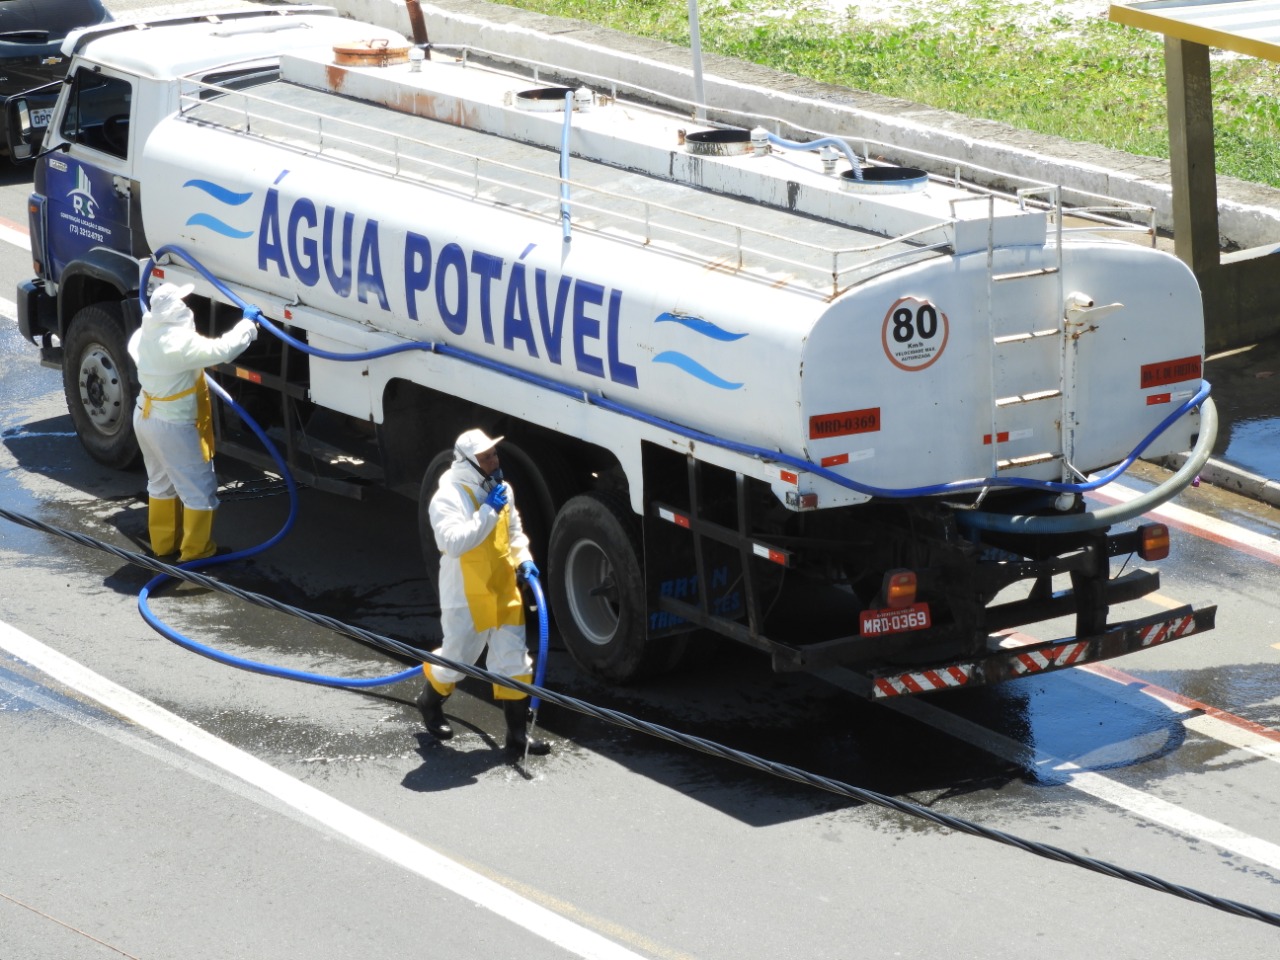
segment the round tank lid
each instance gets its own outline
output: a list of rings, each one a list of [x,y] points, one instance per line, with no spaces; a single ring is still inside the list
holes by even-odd
[[[340,65],[369,66],[379,67],[408,62],[410,46],[392,45],[388,39],[374,39],[372,40],[359,40],[333,46],[335,62]]]
[[[555,86],[525,90],[516,93],[514,99],[515,105],[519,108],[527,111],[542,112],[551,112],[563,110],[566,98],[575,92],[571,87]]]
[[[685,144],[686,152],[698,155],[731,156],[744,155],[753,151],[750,131],[741,129],[714,129],[693,132],[686,135]]]
[[[861,170],[862,176],[860,180],[854,170],[844,170],[839,173],[844,188],[859,192],[876,193],[912,192],[922,190],[928,185],[928,174],[923,170],[905,167],[863,166]]]

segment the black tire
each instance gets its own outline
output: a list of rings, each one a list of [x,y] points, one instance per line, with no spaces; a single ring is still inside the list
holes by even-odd
[[[116,469],[129,469],[139,462],[141,455],[134,432],[132,419],[139,388],[133,364],[127,353],[122,310],[118,304],[108,302],[86,306],[74,315],[63,342],[63,378],[65,399],[77,434],[87,453],[97,462]]]
[[[647,628],[647,603],[642,561],[640,525],[628,504],[611,495],[593,492],[571,498],[558,513],[551,533],[547,579],[558,630],[571,656],[585,671],[605,681],[622,684],[649,678],[672,667],[670,644],[649,642]]]
[[[418,530],[428,588],[426,611],[429,616],[438,616],[440,612],[438,584],[440,557],[429,515],[430,500],[438,487],[440,479],[453,460],[452,449],[447,449],[435,455],[424,472],[418,499]]]

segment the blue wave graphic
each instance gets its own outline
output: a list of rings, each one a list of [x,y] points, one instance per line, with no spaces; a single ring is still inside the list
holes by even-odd
[[[667,312],[664,312],[655,318],[655,323],[666,322],[673,322],[678,323],[696,333],[721,342],[730,342],[738,340],[748,335],[744,333],[735,333],[728,331],[705,319]]]
[[[675,351],[664,351],[653,358],[653,363],[664,363],[672,365],[712,386],[727,390],[735,390],[741,388],[744,384],[740,382],[734,382],[723,379],[686,355]]]
[[[188,219],[186,224],[190,226],[201,226],[232,239],[244,239],[252,236],[254,231],[245,231],[236,229],[213,216],[205,213],[197,213]]]
[[[183,187],[194,187],[205,192],[218,201],[231,206],[237,206],[246,202],[253,196],[253,192],[236,193],[222,186],[207,180],[199,179],[193,179],[184,183]]]

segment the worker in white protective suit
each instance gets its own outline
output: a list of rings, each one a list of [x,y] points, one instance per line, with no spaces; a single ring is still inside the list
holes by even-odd
[[[194,315],[183,299],[192,292],[193,285],[162,284],[152,294],[149,308],[127,346],[136,366],[140,389],[132,421],[148,474],[148,526],[152,549],[157,557],[178,553],[178,563],[209,557],[217,551],[211,532],[217,503],[217,482],[213,462],[213,433],[209,392],[203,368],[237,358],[257,336],[257,325],[248,313],[231,330],[216,339],[203,336],[195,331]]]
[[[429,515],[440,556],[439,590],[443,644],[435,653],[452,661],[473,665],[487,645],[487,670],[528,683],[532,681],[532,663],[526,646],[524,609],[517,581],[538,576],[510,486],[503,481],[496,446],[503,438],[492,438],[475,428],[457,437],[453,463],[442,477],[429,505]],[[508,760],[514,762],[526,753],[543,755],[551,751],[548,742],[529,739],[527,694],[494,683],[494,696],[503,706],[507,729],[505,746]],[[418,701],[428,732],[441,741],[453,737],[453,730],[443,714],[443,703],[465,674],[439,666],[423,664],[427,682]]]

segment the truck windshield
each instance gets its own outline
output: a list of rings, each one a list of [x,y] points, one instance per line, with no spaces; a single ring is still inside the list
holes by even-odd
[[[82,68],[76,71],[71,92],[60,130],[64,138],[121,159],[126,158],[128,153],[128,137],[132,88],[128,81]]]

